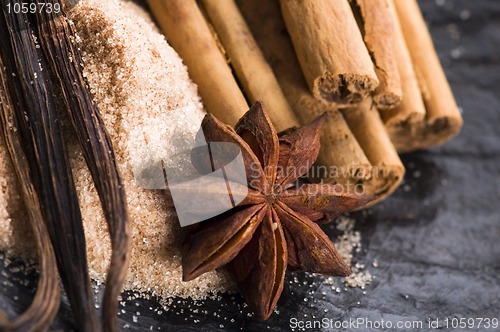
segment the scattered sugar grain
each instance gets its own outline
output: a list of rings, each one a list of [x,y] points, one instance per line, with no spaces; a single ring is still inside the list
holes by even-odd
[[[357,287],[363,289],[372,282],[373,277],[369,271],[364,271],[365,267],[364,264],[357,263],[353,265],[352,263],[353,256],[353,252],[358,252],[361,248],[361,236],[358,231],[354,231],[355,221],[354,219],[342,216],[337,219],[337,229],[343,233],[338,237],[334,243],[337,250],[346,263],[351,266],[351,270],[352,272],[350,276],[343,278],[346,285],[350,287]],[[326,282],[328,284],[333,284],[333,279],[329,280],[327,277]],[[340,292],[340,288],[336,288],[336,292]]]

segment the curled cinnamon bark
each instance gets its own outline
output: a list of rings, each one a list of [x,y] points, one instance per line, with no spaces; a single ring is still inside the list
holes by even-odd
[[[343,110],[343,113],[350,128],[366,155],[372,166],[368,175],[369,179],[365,183],[365,190],[370,193],[374,193],[384,198],[391,194],[399,185],[403,178],[405,173],[405,169],[390,139],[385,130],[384,125],[377,110],[369,98],[357,107],[349,110]]]
[[[390,109],[398,105],[402,98],[402,92],[399,72],[396,60],[395,53],[398,51],[395,46],[395,32],[396,28],[395,19],[391,12],[390,6],[387,0],[350,0],[353,11],[358,20],[366,46],[370,54],[375,67],[375,71],[380,82],[380,84],[373,93],[373,101],[379,109]]]
[[[379,84],[373,65],[352,11],[347,0],[332,1],[328,0],[302,1],[296,0],[280,0],[283,17],[290,35],[301,67],[308,85],[313,94],[316,98],[335,103],[340,106],[346,106],[359,103],[367,96],[376,89]]]
[[[433,45],[432,40],[417,3],[415,0],[388,0],[394,5],[396,14],[392,14],[399,20],[399,31],[396,39],[398,63],[402,79],[403,97],[401,105],[394,110],[381,112],[392,140],[399,152],[405,152],[429,147],[443,143],[458,134],[463,124],[463,120]],[[411,57],[412,64],[408,63]]]

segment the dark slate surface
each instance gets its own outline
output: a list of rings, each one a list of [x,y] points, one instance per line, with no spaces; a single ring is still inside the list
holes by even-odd
[[[363,239],[363,250],[355,255],[355,261],[367,264],[367,268],[376,278],[365,290],[351,289],[337,293],[318,276],[311,276],[299,273],[289,274],[288,281],[278,306],[279,313],[264,322],[256,320],[237,295],[226,295],[220,300],[212,300],[194,304],[190,301],[177,301],[166,311],[153,300],[128,300],[120,317],[122,325],[128,324],[129,330],[194,331],[226,330],[231,331],[290,331],[290,319],[348,321],[362,318],[395,326],[398,321],[420,321],[423,325],[422,330],[429,330],[429,321],[439,319],[438,325],[442,331],[461,330],[451,327],[452,318],[500,318],[500,127],[500,0],[421,0],[421,5],[442,62],[465,119],[463,131],[459,137],[442,147],[403,156],[407,171],[405,183],[390,200],[366,212],[354,215]],[[22,285],[7,270],[0,273],[0,307],[11,315],[28,306],[34,284]],[[54,325],[55,329],[70,330],[71,323],[67,306],[63,305],[58,319]],[[466,331],[487,330],[483,324],[480,329],[476,319],[474,327]],[[444,323],[444,318],[450,319],[448,329]],[[355,331],[354,325],[342,330]],[[359,326],[357,330],[364,331],[367,327]],[[415,331],[415,327],[400,330]]]

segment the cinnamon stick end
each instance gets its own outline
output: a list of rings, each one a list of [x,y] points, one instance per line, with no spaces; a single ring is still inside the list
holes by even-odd
[[[314,81],[312,89],[313,94],[317,99],[321,99],[341,106],[347,106],[357,104],[364,100],[368,95],[376,89],[379,84],[378,78],[367,75],[351,74],[352,73],[334,75],[328,71]]]
[[[421,149],[425,149],[439,145],[451,139],[458,134],[461,130],[463,123],[463,118],[460,115],[451,117],[451,116],[438,117],[429,121],[405,122],[403,123],[390,125],[386,124],[389,135],[396,148],[399,153],[405,153]]]
[[[374,166],[372,170],[371,177],[363,182],[363,186],[366,194],[369,195],[376,196],[375,200],[371,201],[366,205],[362,207],[364,209],[373,206],[389,197],[398,187],[403,179],[405,174],[405,169],[403,165],[391,164],[393,165],[382,165]]]
[[[402,98],[401,94],[396,93],[392,92],[388,92],[384,93],[376,94],[373,96],[373,100],[378,110],[386,110],[391,109],[397,106],[401,103]]]

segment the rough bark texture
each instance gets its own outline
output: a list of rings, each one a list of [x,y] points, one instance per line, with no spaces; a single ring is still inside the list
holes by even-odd
[[[391,139],[398,150],[400,151],[411,146],[413,141],[412,137],[417,136],[416,128],[422,127],[425,122],[425,116],[426,112],[422,97],[422,93],[420,89],[418,79],[413,67],[411,56],[408,50],[392,0],[388,0],[390,13],[394,18],[395,22],[394,55],[396,59],[400,76],[403,96],[401,104],[392,109],[380,109],[380,113]]]
[[[405,128],[393,135],[393,140],[397,145],[398,151],[405,152],[437,145],[443,143],[459,133],[463,124],[463,120],[433,44],[432,40],[416,0],[394,0],[395,6],[406,43],[412,59],[414,68],[422,93],[423,100],[426,107],[426,115],[424,123],[419,123],[409,130]],[[405,135],[405,133],[412,133],[412,135]]]
[[[374,68],[351,9],[347,0],[332,1],[328,0],[305,1],[295,0],[280,0],[283,16],[308,86],[315,97],[342,106],[359,103],[369,94],[376,89],[379,84]]]
[[[395,55],[397,51],[395,43],[395,18],[392,14],[389,5],[388,0],[350,0],[353,11],[358,19],[358,23],[362,32],[364,41],[373,61],[375,67],[375,71],[380,82],[379,86],[373,93],[373,100],[379,109],[390,109],[398,105],[402,98],[401,82]]]

